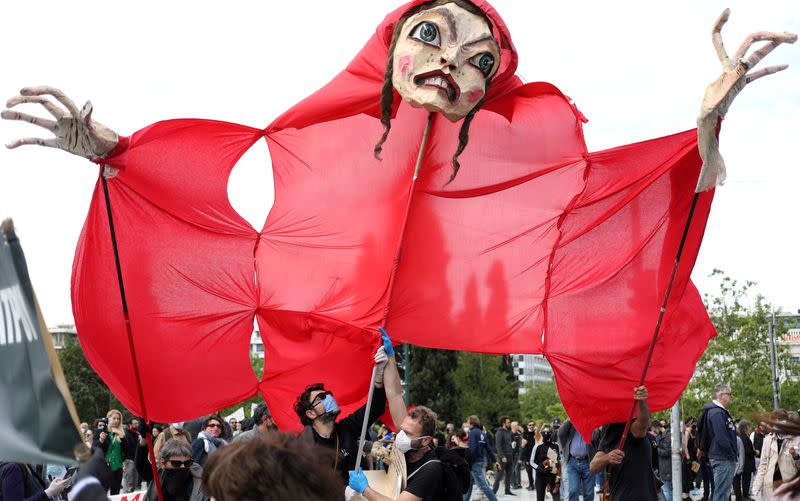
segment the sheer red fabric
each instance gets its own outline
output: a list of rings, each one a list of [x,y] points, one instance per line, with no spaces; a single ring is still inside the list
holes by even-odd
[[[573,422],[586,437],[595,426],[627,417],[691,202],[700,167],[695,130],[597,153],[587,153],[582,133],[582,115],[558,89],[545,83],[523,85],[515,75],[517,56],[504,23],[486,2],[475,2],[487,13],[502,48],[501,65],[483,109],[475,117],[458,177],[448,185],[459,126],[435,115],[418,180],[411,179],[428,113],[398,102],[381,161],[371,151],[381,132],[378,104],[393,23],[418,0],[390,14],[345,72],[262,130],[229,123],[194,119],[162,121],[131,135],[106,160],[121,172],[108,183],[148,418],[169,423],[211,412],[262,392],[280,428],[300,427],[291,405],[307,383],[325,382],[347,413],[365,402],[378,325],[385,325],[395,341],[430,347],[491,353],[543,353],[553,366],[560,395]],[[73,306],[80,339],[92,365],[129,410],[141,414],[127,345],[104,199],[99,182],[76,253],[73,275]],[[647,380],[652,409],[667,408],[679,397],[714,330],[689,276],[703,233],[713,192],[701,194],[677,282]],[[268,143],[274,169],[275,201],[263,229],[255,230],[232,209],[226,194],[228,174],[245,151],[264,136]],[[265,373],[259,382],[249,365],[249,340],[255,318],[265,346]]]

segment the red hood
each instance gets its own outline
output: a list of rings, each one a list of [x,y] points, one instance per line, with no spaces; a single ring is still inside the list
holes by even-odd
[[[375,33],[348,66],[328,84],[283,114],[267,128],[268,132],[289,128],[302,128],[313,123],[332,120],[363,113],[380,118],[380,97],[392,34],[395,24],[408,10],[428,0],[412,0],[389,14],[377,28]],[[520,86],[521,82],[515,75],[518,62],[518,56],[505,23],[494,8],[487,2],[482,0],[473,0],[473,4],[479,7],[491,21],[495,38],[499,41],[501,51],[500,68],[492,80],[492,84],[487,97],[487,103]],[[395,94],[395,109],[401,99]]]

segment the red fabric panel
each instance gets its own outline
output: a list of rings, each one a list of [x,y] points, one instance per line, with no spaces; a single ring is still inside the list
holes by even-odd
[[[561,235],[553,257],[544,350],[555,371],[560,396],[571,418],[583,435],[603,423],[626,420],[632,403],[632,389],[638,384],[689,210],[700,166],[696,145],[696,131],[689,132],[592,154],[589,158],[586,187],[558,224]],[[646,381],[651,410],[667,409],[679,398],[708,342],[715,332],[699,295],[689,280],[705,226],[713,194],[709,192],[700,196],[665,319]]]
[[[395,102],[391,131],[380,161],[371,152],[383,129],[376,117],[393,22],[417,0],[390,14],[355,59],[331,83],[290,110],[263,131],[229,123],[190,119],[160,122],[137,133],[107,161],[122,170],[109,186],[148,417],[158,421],[184,420],[228,406],[261,391],[282,430],[301,426],[291,407],[304,386],[321,381],[334,391],[345,415],[365,401],[379,324],[386,324],[394,341],[441,348],[500,353],[544,353],[552,363],[567,412],[585,436],[597,424],[626,417],[672,264],[700,166],[694,131],[589,155],[584,147],[580,114],[554,86],[544,83],[522,85],[515,75],[517,57],[505,25],[488,4],[476,1],[489,15],[502,48],[501,66],[482,110],[474,117],[459,176],[448,185],[460,125],[434,117],[418,181],[411,180],[428,114]],[[81,341],[92,365],[130,410],[143,414],[133,380],[102,193],[96,190],[76,255],[73,278],[73,307]],[[714,329],[688,277],[702,237],[712,194],[702,196],[648,381],[653,409],[668,407],[682,390]],[[228,176],[238,158],[262,136],[266,136],[273,163],[276,201],[260,233],[232,210],[226,195]],[[248,341],[255,318],[265,343],[265,372],[260,383],[249,368]]]

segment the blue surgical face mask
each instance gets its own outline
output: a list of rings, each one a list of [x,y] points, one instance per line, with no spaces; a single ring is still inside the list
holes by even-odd
[[[340,409],[337,402],[331,394],[327,394],[321,401],[324,407],[326,413],[329,414],[339,413]]]

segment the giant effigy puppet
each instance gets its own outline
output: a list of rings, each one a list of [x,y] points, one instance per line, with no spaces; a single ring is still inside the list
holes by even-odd
[[[19,139],[9,144],[55,147],[97,162],[101,171],[75,256],[72,284],[73,310],[81,343],[92,366],[131,412],[162,422],[178,421],[222,408],[262,392],[280,428],[299,428],[291,404],[307,383],[322,381],[334,392],[345,415],[365,401],[378,326],[385,326],[394,341],[428,347],[489,353],[539,353],[549,360],[567,413],[584,436],[601,423],[624,420],[631,405],[631,390],[644,377],[652,409],[668,408],[680,396],[715,329],[689,276],[701,242],[714,191],[726,175],[717,140],[718,127],[734,98],[748,83],[786,67],[754,68],[777,45],[796,41],[795,34],[763,32],[751,35],[731,57],[720,38],[727,10],[713,28],[713,41],[723,73],[707,88],[695,130],[598,152],[588,152],[583,137],[584,116],[556,86],[541,82],[524,84],[516,74],[518,56],[506,25],[489,3],[481,0],[414,0],[389,14],[356,57],[332,81],[262,129],[211,120],[187,119],[160,121],[126,137],[94,120],[90,102],[80,109],[63,92],[51,87],[27,87],[9,102],[2,118],[31,122],[52,132],[55,137]],[[239,158],[262,138],[270,148],[276,199],[263,228],[255,229],[231,208],[226,191],[228,176]],[[255,318],[265,347],[265,369],[260,381],[251,370],[248,347]],[[53,116],[46,119],[11,110],[21,103],[39,103]],[[211,366],[225,369],[203,380],[201,393],[194,378],[173,377],[176,359],[184,374],[203,375]]]

